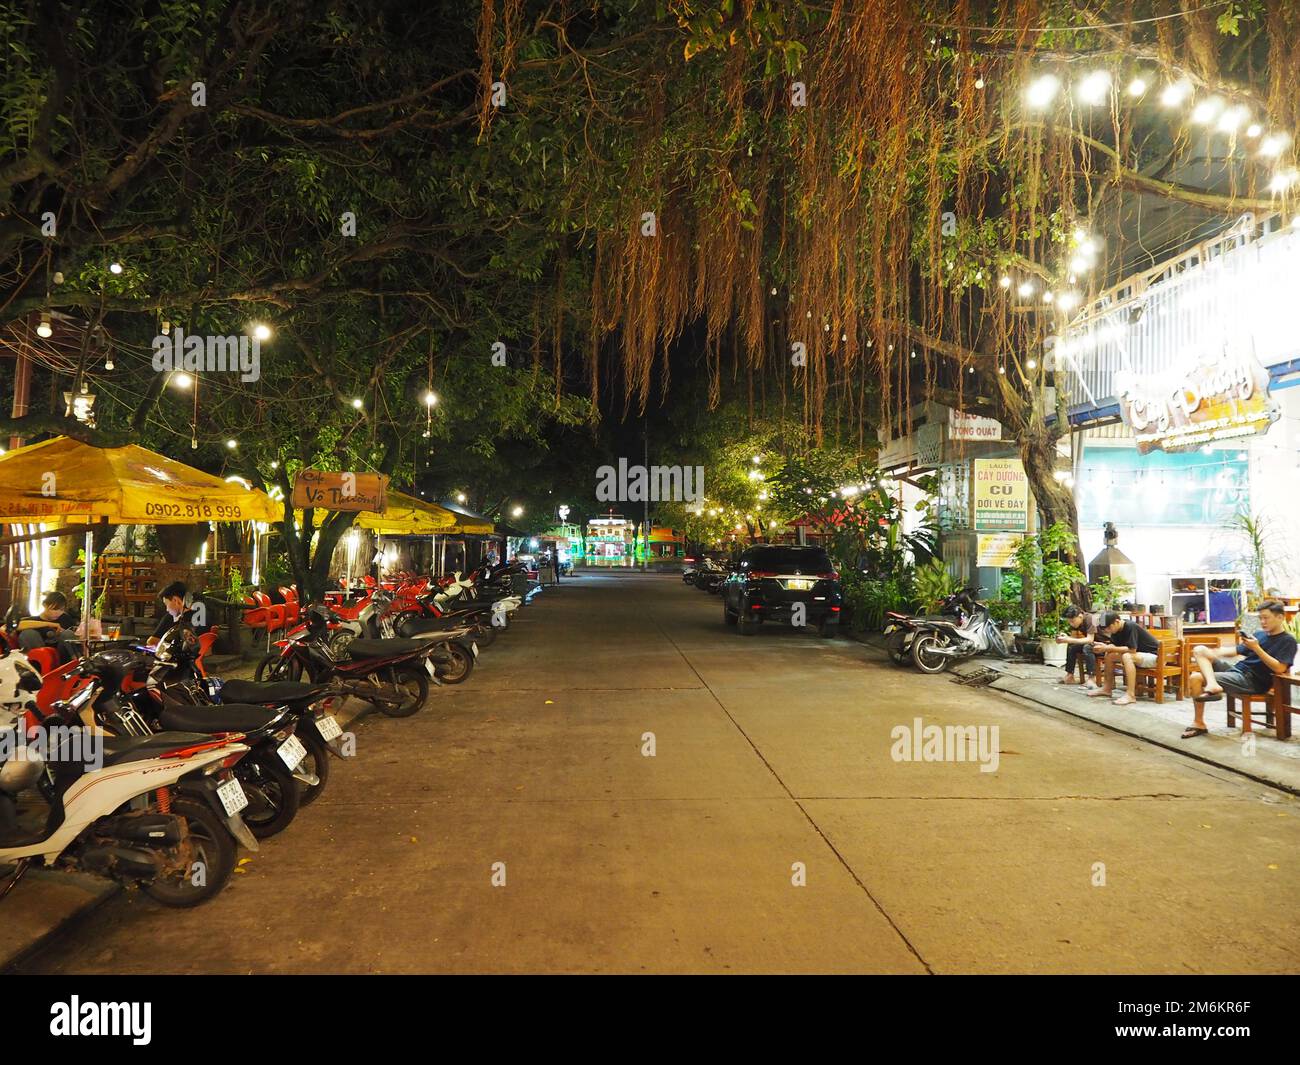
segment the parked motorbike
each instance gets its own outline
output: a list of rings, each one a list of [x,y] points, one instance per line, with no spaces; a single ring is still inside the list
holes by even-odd
[[[307,625],[277,643],[274,651],[260,662],[255,673],[256,680],[289,681],[307,680],[315,684],[334,682],[336,691],[363,699],[388,716],[403,717],[413,715],[426,704],[431,680],[439,684],[434,658],[439,655],[448,663],[451,657],[434,642],[402,639],[355,639],[349,645],[347,658],[336,658],[329,646],[326,608],[315,605],[307,610]]]
[[[294,733],[296,720],[285,711],[244,704],[199,708],[170,696],[165,689],[165,663],[159,668],[154,647],[130,647],[104,650],[77,663],[74,674],[87,683],[74,698],[89,690],[94,723],[114,736],[146,737],[162,730],[215,735],[242,732],[250,752],[235,769],[249,801],[243,818],[254,838],[266,839],[286,829],[296,816],[300,804],[298,780],[314,784],[315,778],[301,767],[307,750]],[[173,626],[174,631],[194,635],[186,625]],[[181,637],[168,633],[173,640]]]
[[[965,618],[960,602],[961,592],[943,598],[940,604],[940,613],[933,615],[910,615],[889,610],[885,614],[886,622],[883,630],[888,654],[895,664],[902,665],[910,662],[912,642],[917,630],[917,625],[930,621],[942,621],[955,618],[959,623]]]
[[[975,591],[967,589],[955,596],[953,604],[963,611],[963,620],[933,619],[916,621],[909,653],[913,662],[923,673],[939,674],[948,668],[952,661],[989,653],[1003,659],[1010,656],[996,624],[992,620],[987,607],[973,598]]]
[[[95,699],[96,686],[89,684],[42,722],[43,735],[53,737],[40,752],[30,746],[15,749],[0,765],[0,865],[15,867],[0,888],[0,899],[7,895],[33,864],[100,874],[127,885],[138,885],[145,894],[168,907],[191,907],[214,897],[227,882],[236,864],[236,841],[255,851],[258,845],[239,815],[249,802],[234,771],[250,748],[238,731],[216,737],[177,730],[136,736],[95,736],[80,717]],[[35,786],[50,807],[43,826],[25,830],[18,818],[18,794]],[[99,757],[86,758],[91,743],[96,744]]]
[[[188,631],[174,626],[159,643],[150,676],[167,700],[199,706],[251,705],[287,713],[294,721],[294,735],[305,749],[305,755],[294,773],[300,796],[300,805],[308,805],[321,795],[328,779],[330,756],[343,757],[338,743],[343,730],[329,710],[330,702],[342,696],[329,684],[306,684],[292,681],[263,683],[240,679],[225,680],[209,675],[203,667],[200,641],[189,638]]]

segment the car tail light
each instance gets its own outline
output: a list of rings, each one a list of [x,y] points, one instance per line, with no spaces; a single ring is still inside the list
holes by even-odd
[[[829,579],[834,580],[838,579],[838,571],[829,571],[831,572],[820,573],[816,575],[819,579]]]
[[[748,575],[748,580],[757,580],[765,578],[771,578],[777,576],[776,572],[762,571],[751,571]]]
[[[838,612],[842,609],[841,608],[840,606],[833,606],[830,608],[832,612]]]

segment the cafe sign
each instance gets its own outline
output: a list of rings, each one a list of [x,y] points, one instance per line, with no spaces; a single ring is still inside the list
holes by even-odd
[[[384,513],[387,506],[386,490],[388,479],[386,475],[369,473],[337,472],[304,469],[298,473],[294,483],[292,501],[295,508],[311,508],[341,511]]]
[[[949,408],[949,439],[954,440],[984,441],[997,442],[1002,439],[1002,426],[997,420],[983,416],[967,414],[954,408]]]
[[[1128,370],[1115,374],[1115,387],[1124,423],[1132,429],[1140,454],[1160,450],[1171,452],[1195,450],[1207,443],[1263,433],[1280,417],[1280,410],[1268,394],[1269,373],[1256,358],[1225,352],[1220,359],[1207,358],[1177,380],[1150,381]]]
[[[1001,459],[974,459],[974,528],[979,531],[1005,531],[1024,532],[1028,530],[1029,507],[1029,493],[1028,480],[1022,465],[1018,459],[1005,458]]]

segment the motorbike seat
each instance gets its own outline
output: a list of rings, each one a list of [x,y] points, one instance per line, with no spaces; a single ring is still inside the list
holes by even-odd
[[[292,681],[260,682],[243,679],[233,679],[222,682],[222,698],[235,703],[256,704],[301,702],[318,698],[329,690],[329,686]]]
[[[105,766],[155,758],[166,751],[211,741],[211,736],[200,731],[186,729],[159,733],[141,737],[133,736],[104,736],[102,741]]]
[[[421,633],[440,632],[461,627],[459,619],[451,616],[440,618],[412,618],[405,621],[397,628],[401,637],[409,639]]]
[[[428,642],[410,639],[393,638],[391,639],[355,639],[347,645],[347,652],[354,659],[388,657],[428,648]]]
[[[197,733],[236,732],[252,733],[263,729],[279,716],[280,712],[263,706],[233,703],[225,703],[218,705],[196,705],[177,703],[167,703],[159,714],[159,723],[164,730]]]

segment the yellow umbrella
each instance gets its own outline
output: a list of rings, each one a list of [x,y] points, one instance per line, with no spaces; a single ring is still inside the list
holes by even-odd
[[[136,445],[102,449],[65,437],[59,437],[20,448],[0,456],[0,521],[60,524],[80,520],[127,524],[186,524],[204,521],[278,521],[283,507],[263,493],[206,473]]]
[[[189,524],[204,521],[279,521],[283,507],[261,492],[230,482],[135,445],[103,449],[65,437],[58,437],[0,455],[0,522],[60,525],[94,524],[99,521],[116,524]],[[83,606],[89,628],[93,534],[86,531]]]
[[[455,531],[456,516],[441,506],[389,489],[387,493],[387,507],[383,514],[368,511],[359,514],[355,524],[359,527],[385,536],[442,534]]]

